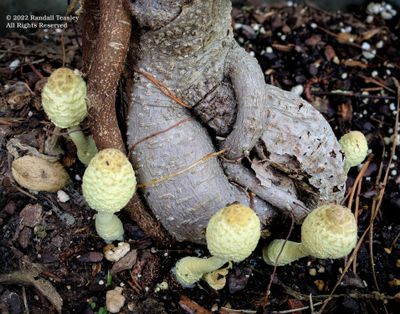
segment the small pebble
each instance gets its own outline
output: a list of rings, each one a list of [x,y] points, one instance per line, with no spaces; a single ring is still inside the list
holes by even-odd
[[[273,53],[273,51],[272,46],[271,48],[270,46],[266,48],[266,53]]]
[[[392,177],[393,176],[396,176],[397,174],[397,170],[395,169],[394,168],[391,172]]]
[[[393,16],[391,12],[390,12],[385,11],[381,12],[381,17],[386,20],[388,20],[392,19]]]
[[[310,26],[312,29],[316,29],[317,28],[317,24],[315,23],[311,23]]]
[[[365,50],[370,50],[371,49],[371,45],[367,42],[363,42],[361,46],[362,49]]]
[[[325,268],[326,267],[322,266],[318,269],[318,273],[324,273],[325,272]]]
[[[104,285],[104,281],[102,280],[101,280],[97,283],[100,285]]]
[[[373,59],[376,55],[376,51],[374,50],[370,51],[363,51],[362,54],[366,59]]]
[[[64,191],[63,190],[59,190],[57,193],[57,198],[61,203],[65,203],[69,201],[70,199],[69,195]]]
[[[121,287],[117,287],[113,290],[111,290],[107,291],[106,296],[106,306],[107,310],[111,313],[119,313],[121,309],[124,305],[126,300],[124,296],[122,294],[123,289]]]
[[[303,85],[297,85],[293,87],[292,86],[291,92],[298,96],[301,96],[304,90],[304,89]]]
[[[376,44],[376,48],[379,49],[383,48],[384,44],[385,43],[381,40]]]
[[[81,181],[81,179],[80,175],[76,174],[75,177],[76,182],[77,181]]]
[[[373,77],[377,77],[378,75],[378,71],[374,70],[373,72],[372,70],[371,76]]]
[[[396,105],[393,103],[392,102],[389,106],[390,110],[392,111],[396,110]]]
[[[346,79],[348,77],[348,73],[346,72],[345,72],[341,74],[341,78],[344,79]]]
[[[383,11],[383,8],[381,4],[380,3],[370,2],[372,3],[368,4],[367,8],[367,12],[371,14],[378,14]]]
[[[371,15],[368,15],[366,19],[366,23],[372,23],[374,19],[375,18]]]
[[[20,65],[21,61],[18,59],[13,60],[11,63],[10,63],[8,67],[9,67],[9,69],[13,71]]]
[[[235,23],[234,28],[236,30],[240,29],[240,27],[241,29],[243,25],[240,23]]]
[[[334,62],[332,63],[339,64],[340,64],[340,59],[336,56],[335,56],[332,61]]]
[[[310,276],[316,276],[317,274],[317,270],[314,268],[310,268],[309,271]]]

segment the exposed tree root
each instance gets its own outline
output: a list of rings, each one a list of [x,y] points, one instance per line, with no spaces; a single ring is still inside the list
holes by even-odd
[[[39,277],[40,272],[33,269],[31,270],[25,270],[17,271],[12,273],[0,275],[0,284],[25,285],[31,285],[35,287],[44,297],[46,297],[59,313],[63,312],[62,311],[63,300],[56,290],[50,282]]]
[[[126,153],[125,145],[122,138],[118,124],[115,103],[115,96],[118,83],[126,57],[132,28],[130,16],[123,7],[122,1],[86,0],[83,4],[83,19],[84,23],[83,46],[83,56],[85,67],[87,71],[88,89],[89,119],[93,137],[99,149],[116,148]],[[145,233],[159,242],[166,244],[169,238],[158,222],[148,213],[139,197],[135,195],[125,208],[129,213],[131,217]],[[97,7],[99,3],[101,15],[99,22]]]

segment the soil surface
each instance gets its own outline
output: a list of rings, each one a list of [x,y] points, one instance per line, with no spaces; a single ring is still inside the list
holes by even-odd
[[[263,236],[256,251],[244,262],[234,265],[228,276],[225,288],[216,292],[202,281],[192,289],[183,289],[174,280],[171,270],[178,259],[186,255],[207,256],[207,248],[186,243],[175,243],[163,248],[154,243],[131,221],[126,213],[120,212],[131,251],[121,260],[113,263],[105,258],[105,252],[110,249],[95,233],[93,213],[81,196],[81,183],[84,167],[77,159],[74,145],[65,138],[65,130],[54,129],[41,108],[40,92],[50,73],[64,64],[72,68],[82,68],[78,32],[72,26],[64,33],[53,30],[24,33],[11,32],[0,41],[0,313],[55,313],[63,300],[62,313],[106,313],[106,292],[120,286],[125,300],[121,313],[315,313],[323,309],[323,313],[398,313],[400,306],[400,193],[399,146],[392,142],[398,138],[398,88],[396,78],[400,80],[400,29],[399,14],[390,19],[383,19],[381,14],[370,14],[365,7],[358,7],[351,13],[334,13],[289,3],[266,7],[249,4],[233,10],[233,25],[238,42],[258,59],[265,73],[266,82],[294,92],[311,102],[326,117],[338,137],[351,130],[361,130],[368,139],[370,154],[364,165],[350,170],[348,181],[348,195],[343,204],[349,204],[358,217],[360,242],[355,252],[356,262],[351,263],[351,256],[344,260],[324,260],[304,258],[287,266],[275,269],[265,264],[261,257],[261,248],[275,238],[299,239],[299,225],[292,228],[290,219],[285,219],[268,230],[263,230]],[[21,187],[12,179],[11,166],[13,159],[27,154],[39,156],[43,154],[59,156],[70,177],[70,183],[59,193],[34,193]],[[58,139],[58,145],[49,145],[50,139]]]

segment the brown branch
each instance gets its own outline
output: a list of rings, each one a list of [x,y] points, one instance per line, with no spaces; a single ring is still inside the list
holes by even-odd
[[[277,264],[286,244],[290,237],[293,231],[294,227],[295,220],[294,216],[292,212],[290,212],[291,216],[291,225],[284,242],[283,245],[280,250],[275,261],[275,263],[272,274],[271,274],[269,283],[268,284],[267,289],[264,295],[259,304],[262,308],[264,310],[265,310],[268,304],[269,297],[272,284],[275,277],[278,265]]]
[[[89,120],[92,134],[97,146],[100,150],[107,148],[115,148],[127,153],[118,125],[115,102],[115,96],[119,80],[127,54],[131,32],[131,18],[127,11],[123,8],[122,1],[86,0],[83,4],[83,20],[87,19],[84,24],[84,32],[82,41],[83,51],[84,69],[88,71],[87,75],[88,83],[88,100]],[[166,244],[168,240],[168,236],[157,221],[147,212],[139,196],[135,194],[125,208],[130,216],[145,233],[159,242]],[[96,4],[100,4],[101,17],[98,24],[96,15],[98,11]]]
[[[82,5],[82,10],[79,21],[81,25],[82,31],[82,56],[83,64],[82,73],[88,73],[91,63],[93,59],[93,52],[95,48],[97,35],[98,35],[99,22],[100,18],[99,0],[84,0],[86,1],[81,1]]]
[[[181,106],[186,108],[188,109],[192,109],[192,107],[178,97],[171,91],[162,83],[149,73],[143,70],[135,69],[135,71],[141,74],[152,83],[165,95],[174,101]]]

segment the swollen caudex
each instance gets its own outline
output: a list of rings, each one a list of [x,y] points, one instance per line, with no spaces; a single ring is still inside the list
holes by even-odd
[[[313,203],[336,202],[343,196],[345,179],[339,145],[329,124],[315,108],[289,93],[265,84],[263,73],[256,60],[235,43],[231,26],[231,1],[194,0],[187,4],[184,0],[145,5],[140,1],[131,2],[131,12],[141,28],[146,28],[145,36],[138,36],[132,44],[124,72],[125,80],[124,90],[129,111],[127,123],[127,141],[132,150],[132,162],[141,185],[180,172],[204,157],[223,148],[229,148],[225,157],[232,159],[243,156],[262,140],[273,162],[292,165],[290,171],[298,173],[310,183],[304,190],[312,195]],[[149,207],[166,230],[179,241],[186,240],[204,244],[204,231],[210,218],[217,210],[235,202],[249,204],[249,197],[244,191],[248,187],[225,172],[217,158],[211,158],[206,162],[169,179],[152,186],[145,186],[142,191]],[[296,202],[303,193],[291,193],[271,180],[277,198],[266,192],[263,197],[252,188],[248,189],[257,194],[254,198],[254,210],[265,223],[277,213],[276,209],[293,212],[297,221],[304,216]],[[194,109],[189,110],[180,106],[144,76],[143,71],[149,73],[179,98]],[[218,136],[224,136],[225,142],[213,141],[207,126],[211,127]],[[155,10],[169,13],[157,15],[157,25],[149,25],[147,21],[153,21]]]

